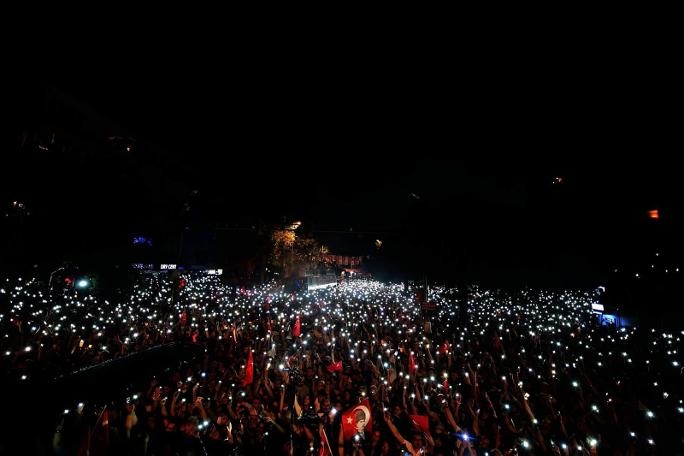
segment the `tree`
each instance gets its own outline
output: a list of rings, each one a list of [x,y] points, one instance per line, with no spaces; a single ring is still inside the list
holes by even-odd
[[[325,255],[328,251],[327,247],[323,246],[315,238],[305,235],[297,236],[294,230],[286,229],[278,229],[271,232],[271,248],[269,256],[269,263],[272,267],[280,269],[284,277],[299,277],[314,270],[324,262]]]

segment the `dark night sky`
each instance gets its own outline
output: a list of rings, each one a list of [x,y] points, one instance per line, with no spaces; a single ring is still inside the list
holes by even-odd
[[[394,232],[411,227],[415,233],[438,231],[445,237],[452,228],[457,236],[477,237],[482,242],[510,231],[499,243],[514,243],[521,234],[537,251],[552,247],[575,248],[558,239],[550,244],[541,242],[551,231],[559,238],[576,238],[594,252],[605,241],[611,241],[610,252],[618,252],[624,242],[648,243],[640,238],[645,210],[659,206],[672,230],[681,225],[680,177],[676,154],[681,147],[675,107],[682,104],[676,66],[669,59],[641,48],[615,52],[603,47],[588,55],[577,53],[529,56],[503,52],[461,62],[448,59],[394,59],[390,64],[370,56],[282,57],[249,64],[177,62],[154,68],[137,64],[108,66],[56,80],[53,84],[87,102],[139,138],[162,145],[172,158],[182,160],[186,183],[211,201],[207,209],[220,213],[300,217],[317,227]],[[560,175],[567,179],[561,189],[551,185],[552,177]]]
[[[407,194],[428,191],[442,197],[465,191],[477,199],[513,206],[527,206],[553,175],[563,175],[583,198],[591,196],[594,205],[641,208],[655,204],[676,205],[677,174],[674,153],[677,143],[676,120],[672,113],[673,96],[666,81],[656,85],[657,77],[642,74],[621,74],[619,68],[604,73],[576,70],[568,74],[505,78],[491,74],[473,87],[471,78],[460,81],[442,75],[434,82],[429,75],[388,77],[361,70],[324,75],[291,74],[250,76],[225,81],[218,75],[160,80],[159,75],[130,76],[102,83],[72,81],[63,85],[141,137],[165,146],[173,156],[183,157],[188,180],[211,192],[226,192],[267,205],[273,210],[308,212],[324,196],[341,203],[367,202],[369,193],[382,200],[371,205],[393,205],[393,197],[400,200]],[[508,186],[526,190],[509,193]],[[286,187],[289,198],[284,198],[281,188]],[[451,169],[460,178],[452,180]]]

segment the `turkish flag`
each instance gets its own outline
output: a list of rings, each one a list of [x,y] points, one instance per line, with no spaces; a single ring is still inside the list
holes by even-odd
[[[430,434],[428,416],[424,415],[410,415],[410,417],[414,424],[418,426],[422,432],[427,433],[425,434]]]
[[[409,355],[408,364],[408,371],[410,375],[416,374],[415,373],[417,369],[417,364],[414,355],[415,354],[411,351]]]
[[[365,398],[362,402],[351,408],[342,415],[342,425],[345,440],[348,440],[358,433],[362,433],[365,438],[370,438],[370,434],[372,433],[372,415],[370,409],[370,404],[368,398]]]
[[[252,351],[250,348],[248,355],[248,359],[247,364],[245,370],[245,375],[243,381],[243,386],[245,386],[250,385],[253,381],[253,356]]]
[[[300,318],[301,317],[297,316],[295,324],[293,328],[292,333],[293,337],[299,337],[301,333],[301,323]]]
[[[333,373],[337,371],[341,372],[342,370],[342,361],[338,361],[336,362],[332,362],[327,366],[327,370],[331,373]]]

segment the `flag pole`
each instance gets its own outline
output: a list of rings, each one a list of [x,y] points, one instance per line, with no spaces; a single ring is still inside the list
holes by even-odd
[[[332,450],[328,439],[327,434],[325,430],[325,426],[323,424],[322,431],[325,438],[325,445],[326,445],[328,449],[328,454],[329,452],[330,456],[333,456]]]
[[[94,426],[88,430],[87,438],[87,442],[86,455],[90,456],[91,442],[91,438],[93,431],[93,429],[97,428],[98,425],[103,415],[105,410],[108,409],[106,403],[99,415]]]

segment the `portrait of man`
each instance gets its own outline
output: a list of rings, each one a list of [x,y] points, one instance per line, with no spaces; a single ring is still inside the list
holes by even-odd
[[[366,432],[372,432],[372,416],[370,412],[370,408],[368,399],[365,399],[364,401],[356,405],[343,414],[342,421],[344,436],[345,440],[349,440],[358,434],[361,438],[365,438]]]

